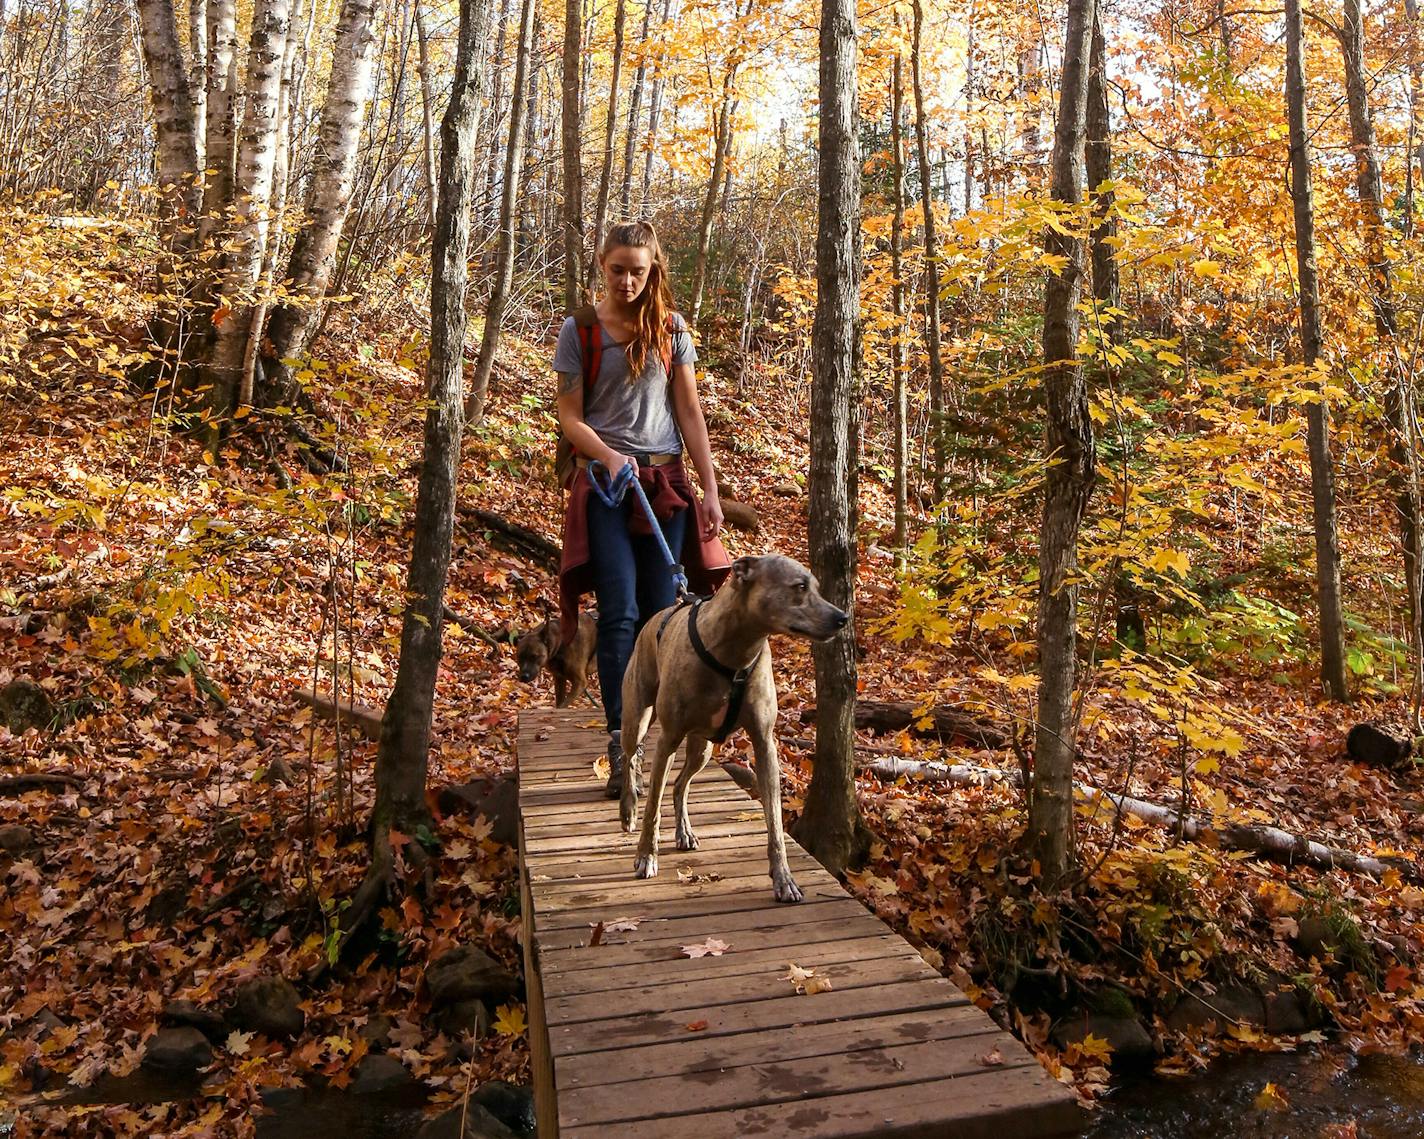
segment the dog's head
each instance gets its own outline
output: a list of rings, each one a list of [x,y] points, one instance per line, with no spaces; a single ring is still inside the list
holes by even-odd
[[[557,650],[560,642],[560,625],[557,617],[550,616],[539,626],[521,635],[516,642],[516,657],[520,681],[531,682],[535,680]]]
[[[743,595],[744,603],[755,620],[774,633],[782,633],[817,641],[829,640],[850,621],[849,614],[824,599],[820,594],[816,580],[804,566],[792,559],[778,555],[740,558],[733,564],[729,586]]]

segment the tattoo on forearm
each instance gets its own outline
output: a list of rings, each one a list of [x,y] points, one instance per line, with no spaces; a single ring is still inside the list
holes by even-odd
[[[566,395],[572,393],[579,387],[580,375],[575,372],[559,372],[558,395]]]

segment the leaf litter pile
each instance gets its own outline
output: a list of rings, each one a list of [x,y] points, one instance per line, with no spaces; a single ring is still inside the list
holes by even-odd
[[[509,654],[450,622],[437,689],[429,781],[436,828],[396,838],[404,897],[337,960],[344,906],[364,873],[375,745],[348,717],[330,723],[294,698],[310,687],[380,711],[394,675],[423,413],[421,339],[388,314],[338,313],[318,376],[349,469],[311,476],[276,424],[252,423],[248,435],[278,440],[265,461],[251,439],[214,457],[122,378],[142,354],[142,302],[113,252],[6,216],[1,236],[12,249],[0,290],[20,299],[0,316],[0,360],[19,381],[1,391],[9,443],[0,456],[1,682],[10,700],[0,732],[0,993],[0,1102],[20,1103],[34,1134],[249,1134],[263,1087],[349,1083],[371,1053],[386,1052],[431,1089],[432,1112],[488,1080],[528,1081],[522,988],[488,1001],[488,1022],[463,1021],[433,995],[432,964],[470,946],[516,975],[521,967],[514,850],[460,793],[510,771],[518,707],[550,702],[546,688],[519,686]],[[1102,1090],[1124,1023],[1137,1023],[1162,1072],[1191,1071],[1219,1049],[1285,1048],[1326,1035],[1360,1049],[1397,1049],[1424,1032],[1418,869],[1424,799],[1419,772],[1366,769],[1343,758],[1344,731],[1359,718],[1402,719],[1400,696],[1345,709],[1315,705],[1305,671],[1290,681],[1227,668],[1179,699],[1137,677],[1097,685],[1087,701],[1080,780],[1190,810],[1219,824],[1267,822],[1348,850],[1399,857],[1382,880],[1271,862],[1084,806],[1077,831],[1085,878],[1070,895],[1044,897],[1020,855],[1022,794],[1005,781],[977,787],[862,775],[859,802],[875,840],[850,889],[1087,1098]],[[482,630],[529,627],[553,592],[550,566],[509,548],[472,513],[482,509],[555,537],[560,525],[546,412],[516,394],[543,385],[543,347],[515,347],[495,377],[490,421],[466,440],[448,606]],[[1011,645],[908,622],[923,595],[870,540],[889,525],[888,488],[865,479],[859,602],[861,696],[967,707],[1011,727],[1024,718],[1025,689]],[[807,469],[804,419],[790,401],[737,397],[712,366],[704,385],[715,450],[728,457],[722,495],[757,504],[762,536],[730,532],[729,552],[806,554],[803,499],[779,492]],[[224,1019],[197,1096],[156,1104],[59,1102],[134,1071],[178,1002]],[[809,650],[786,641],[776,645],[787,812],[794,822],[811,769],[799,713],[814,703]],[[909,730],[861,738],[864,754],[1017,768],[1014,754]],[[282,977],[294,984],[301,1026],[288,1035],[232,1024],[237,993],[256,979]],[[1025,504],[1006,503],[991,524],[1009,545],[1031,531]],[[811,995],[823,978],[788,961],[787,982]],[[422,878],[400,855],[413,842],[433,855]],[[750,744],[735,736],[721,757],[749,762]],[[736,952],[716,937],[681,951]],[[1160,708],[1182,712],[1165,731]]]

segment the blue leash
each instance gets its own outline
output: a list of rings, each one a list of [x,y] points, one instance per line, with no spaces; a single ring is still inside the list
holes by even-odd
[[[637,477],[637,467],[630,461],[617,474],[610,477],[606,488],[599,480],[598,471],[608,472],[602,461],[594,460],[587,465],[587,476],[596,495],[610,509],[615,508],[622,503],[630,486],[634,492],[648,521],[674,581],[679,599],[685,597],[690,591],[683,565],[676,561],[672,553],[640,481]]]

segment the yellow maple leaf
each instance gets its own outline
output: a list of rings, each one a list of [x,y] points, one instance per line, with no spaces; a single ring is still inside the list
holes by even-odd
[[[1101,1038],[1089,1032],[1079,1044],[1080,1053],[1085,1056],[1101,1060],[1105,1062],[1109,1060],[1112,1052],[1112,1046],[1105,1038]]]
[[[495,1031],[502,1035],[517,1036],[525,1034],[527,1027],[525,1016],[524,1006],[520,1004],[507,1004],[499,1006],[496,1017],[492,1025]]]

